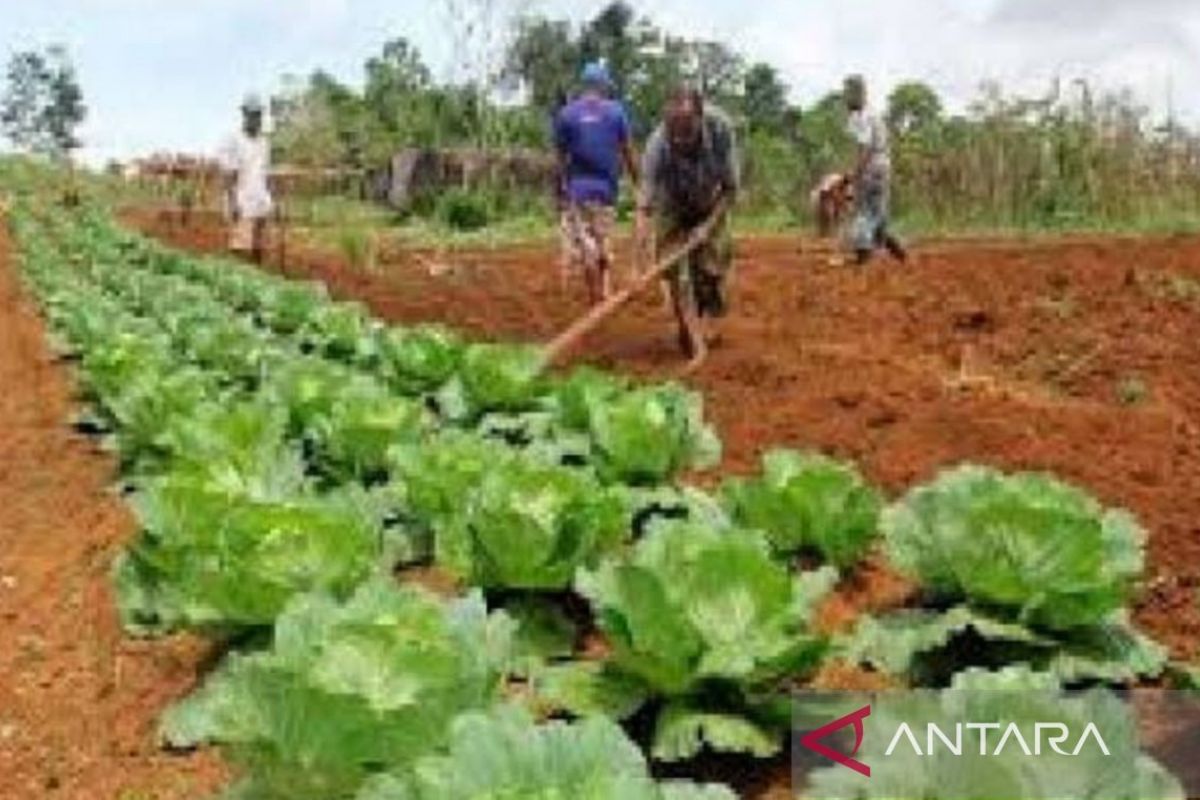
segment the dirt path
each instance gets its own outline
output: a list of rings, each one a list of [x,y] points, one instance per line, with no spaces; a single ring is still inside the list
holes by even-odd
[[[109,565],[117,547],[134,532],[134,522],[122,502],[108,491],[114,463],[86,440],[72,434],[66,424],[73,409],[67,369],[49,358],[40,321],[18,287],[5,226],[0,218],[0,797],[10,800],[191,800],[216,786],[222,771],[211,756],[173,757],[160,753],[153,742],[157,715],[175,697],[190,689],[206,649],[194,640],[142,643],[121,638],[108,581]]]
[[[831,266],[786,238],[739,242],[732,315],[725,324],[725,342],[695,379],[726,443],[726,470],[752,470],[761,451],[772,446],[815,447],[859,462],[869,475],[895,494],[962,460],[1008,468],[1052,471],[1134,511],[1151,533],[1149,575],[1137,619],[1183,658],[1200,656],[1200,280],[1200,239],[1076,238],[1030,244],[1010,241],[942,242],[917,248],[918,262],[905,270],[881,265],[864,272]],[[374,275],[356,271],[329,254],[291,249],[287,273],[324,280],[336,296],[364,300],[385,319],[401,322],[438,320],[486,337],[545,340],[584,310],[578,293],[563,295],[552,251],[527,249],[441,254],[393,253]],[[648,298],[611,322],[589,340],[581,355],[593,363],[653,377],[669,376],[680,365],[667,315],[656,298]],[[201,220],[185,231],[153,215],[130,215],[129,222],[178,245],[208,251],[221,249],[224,234],[216,220]]]

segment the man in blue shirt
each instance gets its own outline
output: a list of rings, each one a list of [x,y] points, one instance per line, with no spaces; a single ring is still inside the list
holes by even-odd
[[[607,295],[611,286],[612,256],[610,242],[623,164],[635,184],[638,180],[636,159],[632,144],[629,121],[622,105],[609,97],[613,84],[604,64],[594,63],[586,66],[582,76],[583,90],[579,97],[562,108],[555,119],[554,136],[558,154],[564,267],[584,272],[590,303],[598,303]]]

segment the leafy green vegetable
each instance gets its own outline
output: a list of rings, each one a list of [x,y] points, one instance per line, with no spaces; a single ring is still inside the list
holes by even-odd
[[[553,800],[560,798],[586,798],[590,800],[733,800],[734,794],[722,786],[681,783],[655,784],[639,750],[614,723],[598,717],[571,724],[552,722],[538,726],[519,711],[507,707],[489,714],[469,713],[455,721],[448,755],[423,758],[411,772],[382,777],[360,795],[359,800]]]
[[[916,685],[946,686],[958,671],[972,667],[996,668],[1021,663],[1069,684],[1093,682],[1127,684],[1161,675],[1167,664],[1164,650],[1135,631],[1128,621],[1123,607],[1141,570],[1144,534],[1127,512],[1105,509],[1080,491],[1043,475],[1006,476],[986,468],[964,467],[942,475],[930,485],[916,489],[885,513],[882,524],[893,561],[931,588],[927,606],[862,620],[843,648],[849,658],[905,677]]]
[[[719,532],[698,525],[676,524],[660,528],[638,543],[629,562],[608,562],[595,572],[582,572],[576,585],[594,605],[602,629],[610,637],[616,665],[641,677],[655,689],[668,694],[684,693],[706,678],[723,678],[752,683],[772,680],[780,675],[801,673],[822,650],[821,639],[806,631],[815,596],[831,588],[835,577],[827,572],[795,578],[772,559],[765,539],[757,533],[742,531]]]
[[[466,432],[447,430],[426,442],[393,448],[389,455],[396,486],[402,496],[402,502],[412,520],[429,528],[443,524],[458,514],[465,499],[490,469],[501,469],[514,455],[499,443],[483,440]]]
[[[312,309],[300,331],[301,341],[329,357],[351,363],[367,363],[377,354],[375,324],[364,305],[354,302],[339,302],[319,305]]]
[[[373,384],[361,375],[341,365],[311,357],[297,357],[282,364],[267,377],[263,392],[288,411],[291,432],[298,437],[311,437],[318,426],[331,418],[340,399],[349,392],[369,391]]]
[[[232,404],[207,403],[197,407],[194,414],[174,417],[167,421],[162,437],[165,450],[169,453],[169,470],[172,475],[188,475],[191,479],[227,493],[265,499],[279,499],[297,494],[304,486],[304,465],[299,451],[287,438],[287,415],[278,405],[258,399]]]
[[[544,390],[541,372],[545,364],[541,348],[529,346],[481,344],[467,347],[459,373],[468,410],[474,418],[493,411],[517,412],[533,409]]]
[[[723,496],[731,515],[739,525],[764,531],[777,552],[786,554],[812,549],[839,568],[848,568],[865,555],[877,533],[882,500],[877,490],[868,485],[854,468],[818,454],[776,450],[764,455],[762,477],[749,480],[730,480],[723,488]]]
[[[208,375],[200,370],[184,367],[168,373],[156,373],[151,368],[130,379],[120,392],[105,398],[104,405],[115,427],[123,464],[131,465],[144,460],[162,459],[170,445],[164,438],[165,429],[174,421],[195,416],[204,405],[219,396]]]
[[[733,523],[725,509],[718,499],[693,486],[681,485],[677,486],[639,487],[622,487],[633,515],[633,525],[635,536],[639,539],[656,525],[686,521],[717,529],[733,528]]]
[[[658,527],[637,544],[630,559],[606,562],[598,571],[580,571],[576,588],[591,601],[599,624],[613,648],[611,668],[639,679],[652,692],[683,703],[690,721],[670,716],[660,720],[656,749],[664,757],[685,757],[695,752],[681,744],[681,739],[693,740],[714,725],[710,746],[728,746],[736,737],[720,734],[731,726],[693,717],[694,712],[722,715],[749,708],[749,695],[771,690],[783,678],[800,676],[814,667],[826,647],[823,640],[809,631],[808,623],[818,598],[830,589],[837,576],[830,570],[795,578],[771,558],[770,548],[762,534],[738,530],[721,531],[694,524],[679,523]],[[739,749],[762,754],[761,737],[740,738]]]
[[[589,429],[593,439],[597,467],[607,479],[635,484],[658,484],[687,468],[706,468],[720,459],[720,443],[715,434],[703,421],[702,401],[700,396],[674,384],[640,388],[605,400],[593,395],[589,413]]]
[[[170,477],[151,482],[135,501],[143,532],[116,564],[116,581],[123,622],[134,632],[176,627],[236,627],[269,625],[293,596],[319,588],[344,597],[374,569],[380,550],[380,534],[374,521],[356,504],[336,498],[323,499],[298,497],[282,500],[262,500],[224,492],[190,476]]]
[[[649,699],[650,692],[644,683],[635,676],[620,672],[604,662],[594,661],[571,661],[537,666],[530,673],[533,707],[539,710],[566,711],[578,717],[602,716],[618,719],[627,719],[637,712]]]
[[[385,375],[390,384],[404,394],[415,395],[433,392],[452,378],[461,364],[465,347],[457,335],[441,326],[428,325],[409,328],[392,328],[380,337],[379,349]]]
[[[559,606],[546,598],[523,596],[504,603],[504,611],[518,623],[514,646],[517,671],[526,676],[548,662],[566,660],[573,656],[579,631]]]
[[[264,800],[351,797],[370,776],[404,768],[450,743],[451,723],[461,712],[487,708],[497,701],[510,650],[512,623],[501,614],[489,615],[480,595],[446,604],[413,588],[397,588],[384,578],[364,585],[342,606],[323,594],[297,597],[277,619],[272,649],[248,655],[235,655],[200,691],[168,712],[163,728],[164,739],[176,748],[216,742],[247,772],[247,795]]]
[[[779,731],[754,719],[749,714],[704,710],[685,702],[669,703],[659,715],[652,755],[657,760],[671,762],[693,758],[700,754],[706,746],[715,751],[743,753],[759,758],[770,758],[780,751]]]
[[[327,471],[335,480],[368,479],[385,474],[389,465],[389,451],[396,446],[418,441],[432,429],[432,421],[423,406],[413,401],[395,397],[374,387],[363,386],[343,389],[326,415],[314,422],[312,435],[323,455]]]
[[[556,414],[560,423],[569,430],[589,431],[592,409],[598,405],[609,402],[628,390],[628,380],[588,367],[580,367],[574,371],[565,379],[558,382],[555,387],[554,394]]]
[[[1142,571],[1145,534],[1131,515],[1121,510],[1105,510],[1090,496],[1049,476],[1030,474],[1007,476],[985,467],[967,466],[942,474],[932,484],[916,489],[884,513],[882,525],[891,559],[903,570],[951,600],[967,598],[973,604],[996,608],[1020,622],[1062,631],[1102,623],[1127,602]]]
[[[129,384],[146,372],[165,373],[170,365],[170,343],[160,334],[156,336],[144,336],[132,331],[114,331],[110,321],[78,334],[84,350],[82,362],[83,384],[86,396],[101,403],[126,391]]]
[[[491,588],[554,590],[568,587],[578,567],[595,565],[599,558],[621,544],[626,534],[626,513],[618,495],[601,487],[581,473],[520,458],[512,458],[499,467],[485,471],[477,487],[459,500],[460,510],[436,531],[437,562],[473,585]]]
[[[902,611],[879,618],[865,617],[841,644],[841,655],[853,662],[865,664],[908,679],[917,686],[945,686],[965,667],[996,668],[1023,663],[1067,684],[1098,682],[1110,684],[1132,684],[1144,678],[1157,678],[1166,668],[1166,651],[1143,636],[1122,620],[1063,633],[1034,630],[961,605],[943,612],[917,609]]]
[[[275,343],[274,338],[248,325],[212,325],[204,328],[190,343],[192,357],[199,363],[233,379],[256,385],[266,368],[287,355],[287,351]]]
[[[263,298],[261,312],[266,324],[278,333],[292,334],[297,332],[314,317],[327,301],[326,292],[322,284],[283,282],[276,285],[271,293]]]

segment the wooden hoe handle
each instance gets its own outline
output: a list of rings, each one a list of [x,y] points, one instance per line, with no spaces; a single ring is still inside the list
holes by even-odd
[[[585,337],[658,280],[672,267],[707,241],[727,208],[727,202],[722,200],[706,220],[692,231],[685,242],[659,260],[648,270],[640,274],[629,284],[594,307],[546,345],[543,356],[543,369],[556,365]]]

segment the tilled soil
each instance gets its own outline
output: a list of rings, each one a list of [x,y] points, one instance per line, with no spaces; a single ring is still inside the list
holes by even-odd
[[[1200,654],[1200,618],[1196,588],[1200,583],[1200,239],[1081,238],[1054,242],[947,242],[918,247],[916,261],[905,267],[882,261],[865,269],[832,266],[816,249],[802,253],[798,240],[779,238],[739,242],[734,273],[731,314],[723,326],[723,341],[691,383],[703,392],[726,446],[725,472],[751,471],[763,451],[775,446],[817,448],[853,460],[894,495],[952,465],[970,460],[1012,470],[1049,470],[1087,488],[1107,503],[1131,508],[1150,531],[1150,569],[1136,618],[1181,658]],[[290,245],[284,272],[325,281],[337,297],[364,300],[380,317],[397,322],[443,321],[485,338],[549,339],[585,310],[581,285],[563,286],[555,255],[549,248],[391,253],[372,274],[353,269],[338,257]],[[650,296],[609,322],[582,346],[578,359],[645,376],[670,377],[681,367],[671,320],[659,296]],[[201,218],[187,229],[155,215],[130,214],[130,223],[181,246],[208,251],[221,249],[225,237],[218,220]]]
[[[224,771],[212,755],[172,756],[158,750],[154,734],[158,715],[173,699],[189,690],[209,658],[211,648],[194,639],[138,642],[122,637],[107,576],[114,553],[135,532],[135,523],[121,500],[109,490],[116,465],[90,441],[73,434],[67,423],[75,407],[67,367],[52,360],[33,303],[19,288],[4,222],[0,218],[0,798],[14,800],[193,800],[220,784]]]
[[[730,316],[723,327],[723,342],[691,383],[703,392],[726,445],[725,472],[751,471],[762,451],[774,446],[815,447],[853,460],[893,495],[962,460],[1055,472],[1136,513],[1151,533],[1149,575],[1136,618],[1180,657],[1200,656],[1200,346],[1200,239],[1078,240],[1051,244],[951,243],[920,247],[917,262],[904,268],[882,262],[866,270],[832,266],[789,239],[740,242]],[[0,611],[0,797],[169,800],[200,797],[219,784],[226,772],[212,754],[169,756],[157,750],[153,729],[163,708],[190,689],[215,656],[211,648],[193,639],[138,643],[120,635],[107,576],[115,550],[134,533],[134,523],[122,501],[108,491],[115,464],[66,425],[74,405],[68,369],[50,358],[39,319],[18,287],[6,237],[0,234]],[[291,246],[285,272],[324,280],[338,297],[360,299],[389,321],[444,321],[481,337],[547,339],[585,310],[579,285],[564,288],[550,249],[392,253],[372,275],[352,269],[334,256]],[[671,377],[681,365],[662,298],[648,297],[605,326],[583,346],[578,359],[652,378]],[[758,764],[714,759],[701,763],[705,776],[736,783],[745,796],[787,798],[787,763]],[[216,220],[202,218],[186,229],[156,215],[131,214],[128,221],[173,243],[206,252],[222,248],[223,232]],[[830,610],[834,617],[888,602],[903,589],[885,570],[867,569],[842,594],[848,608]]]

